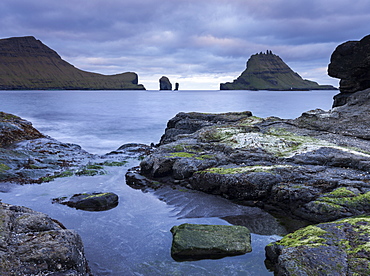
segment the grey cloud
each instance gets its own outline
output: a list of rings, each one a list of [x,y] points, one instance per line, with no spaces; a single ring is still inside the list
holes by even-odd
[[[245,63],[251,54],[269,49],[282,56],[285,61],[310,63],[314,67],[325,67],[336,45],[350,39],[360,39],[368,33],[369,0],[311,0],[265,0],[261,1],[249,0],[142,0],[130,1],[108,0],[53,1],[47,0],[30,1],[18,0],[1,0],[0,7],[2,14],[0,21],[0,29],[4,37],[27,35],[33,35],[55,50],[71,63],[86,70],[102,71],[100,73],[118,73],[126,70],[131,71],[158,73],[172,72],[179,75],[210,74],[228,74],[245,67]]]

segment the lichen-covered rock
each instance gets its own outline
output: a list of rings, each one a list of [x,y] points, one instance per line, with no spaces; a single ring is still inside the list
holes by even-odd
[[[33,211],[29,208],[0,203],[0,271],[0,275],[80,275],[90,275],[90,270],[84,255],[83,245],[80,236],[75,232],[67,229],[60,223],[41,213]]]
[[[116,207],[119,201],[119,196],[114,193],[109,192],[105,193],[90,193],[76,194],[72,196],[72,197],[68,199],[64,198],[57,198],[53,200],[54,203],[58,203],[72,207],[78,209],[89,211],[102,211],[109,210]]]
[[[212,258],[220,258],[228,256],[240,255],[252,251],[250,236],[250,232],[247,227],[241,226],[213,225],[187,224],[183,224],[178,226],[174,226],[171,230],[173,237],[171,252],[172,257],[176,260],[184,260]]]
[[[158,148],[141,162],[141,174],[155,181],[170,184],[180,184],[190,188],[242,201],[246,204],[273,207],[310,221],[319,222],[368,213],[369,209],[367,201],[370,177],[370,130],[368,108],[370,104],[370,89],[355,94],[349,99],[348,104],[329,111],[317,110],[306,112],[296,119],[288,120],[272,117],[263,119],[255,117],[249,112],[222,114],[180,113],[170,120]],[[348,198],[334,198],[338,196],[337,190],[348,189],[356,194]],[[134,183],[134,174],[130,172],[129,183]]]
[[[332,222],[308,226],[293,233],[289,234],[279,241],[268,245],[266,248],[266,255],[275,271],[276,275],[280,276],[301,275],[311,276],[326,275],[370,275],[370,252],[369,248],[370,236],[370,217],[365,217],[358,217],[348,218]]]

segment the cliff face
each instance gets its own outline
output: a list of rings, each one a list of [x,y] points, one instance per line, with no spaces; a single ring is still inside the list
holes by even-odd
[[[337,89],[330,85],[319,85],[318,83],[311,81],[302,79],[297,73],[293,72],[291,68],[278,56],[267,50],[267,54],[263,53],[252,55],[248,61],[246,70],[235,80],[231,83],[229,82],[220,84],[220,89],[223,90],[326,90]]]
[[[83,71],[75,67],[62,59],[56,52],[45,45],[40,41],[31,36],[26,37],[17,37],[4,39],[0,39],[0,90],[31,89],[69,89],[73,90],[77,89],[96,90],[128,90],[145,89],[143,85],[138,84],[138,77],[136,73],[129,72],[115,75],[105,75]]]

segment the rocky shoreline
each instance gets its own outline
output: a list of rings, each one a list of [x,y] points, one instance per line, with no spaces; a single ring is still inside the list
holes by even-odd
[[[155,189],[162,185],[181,185],[187,188],[221,196],[244,205],[256,206],[315,223],[327,222],[329,235],[337,237],[337,220],[345,218],[346,231],[358,232],[357,228],[361,228],[364,242],[360,244],[361,251],[347,249],[351,258],[357,262],[359,257],[353,257],[352,251],[361,252],[361,265],[357,266],[361,273],[370,264],[365,244],[370,234],[367,227],[370,208],[370,155],[369,130],[370,89],[352,94],[347,100],[347,104],[327,111],[314,110],[303,113],[299,118],[287,120],[275,117],[263,118],[254,117],[251,112],[215,114],[191,113],[179,113],[168,122],[166,130],[156,150],[142,161],[139,168],[135,168],[128,172],[126,176],[128,185],[146,187]],[[296,274],[298,267],[289,268],[298,258],[293,252],[296,245],[285,245],[285,251],[280,247],[270,250],[268,256],[275,264],[277,275],[327,275],[325,274]],[[349,256],[344,262],[343,267],[352,273],[358,273]],[[301,272],[317,265],[310,257],[298,265],[305,267]],[[322,254],[327,254],[327,248],[323,250],[315,250],[315,258],[320,259]],[[345,243],[351,243],[351,235],[339,238]],[[355,218],[363,215],[363,221]],[[311,248],[312,244],[308,242],[305,246]],[[327,239],[319,235],[320,240]],[[330,269],[329,263],[325,269]],[[327,246],[323,243],[320,248]]]

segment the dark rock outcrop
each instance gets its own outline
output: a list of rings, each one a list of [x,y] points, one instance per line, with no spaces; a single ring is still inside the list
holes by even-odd
[[[53,199],[53,203],[58,203],[72,207],[78,209],[89,211],[105,211],[114,208],[118,205],[118,199],[119,201],[118,195],[110,192],[105,193],[92,193],[74,194],[70,199],[64,198],[59,198]]]
[[[21,89],[32,90],[37,89],[48,90],[55,89],[62,90],[66,89],[71,90],[144,90],[144,85],[138,84],[138,77],[136,73],[129,72],[115,75],[105,75],[83,71],[76,68],[72,65],[62,59],[56,52],[45,45],[40,41],[31,36],[25,37],[16,37],[4,39],[0,39],[0,90],[17,90]]]
[[[174,226],[171,230],[173,236],[173,240],[171,250],[171,254],[174,259],[179,261],[212,258],[219,258],[244,254],[252,251],[250,232],[247,227],[241,226],[215,225],[183,224],[178,226]]]
[[[0,250],[1,256],[0,275],[86,275],[90,275],[88,264],[85,258],[83,245],[80,237],[76,232],[67,229],[59,222],[52,219],[46,215],[32,210],[28,208],[6,204],[0,202]]]
[[[267,53],[263,53],[252,55],[248,61],[246,70],[235,80],[231,83],[229,82],[220,84],[220,90],[332,90],[337,89],[330,85],[320,85],[315,82],[303,79],[296,73],[278,56],[272,53],[272,51],[267,51]]]
[[[17,116],[8,113],[0,112],[0,147],[4,147],[16,142],[24,140],[27,140],[46,137],[39,132],[39,131],[32,127],[31,123]]]
[[[306,227],[286,236],[280,241],[270,244],[266,248],[266,255],[275,271],[275,275],[279,276],[308,275],[370,275],[370,252],[369,248],[370,236],[370,217],[362,217],[348,218],[333,222],[323,223],[313,226]]]
[[[328,72],[329,76],[340,79],[340,93],[334,97],[333,107],[344,105],[347,101],[348,97],[353,93],[370,88],[370,34],[359,41],[348,41],[338,46],[332,54],[328,68]]]
[[[290,215],[315,222],[329,221],[340,218],[363,214],[370,212],[370,185],[370,167],[369,118],[368,107],[370,103],[370,89],[354,94],[349,100],[348,104],[329,111],[317,110],[307,112],[295,120],[285,120],[274,117],[264,119],[251,116],[251,112],[219,114],[180,113],[168,123],[166,131],[157,150],[142,161],[140,167],[143,176],[170,184],[176,183],[198,190],[242,201],[253,206],[267,206],[282,210]]]
[[[169,77],[163,76],[159,79],[160,89],[161,90],[172,90],[172,85],[168,78]]]
[[[175,83],[175,89],[173,90],[178,91],[179,89],[179,83]]]

